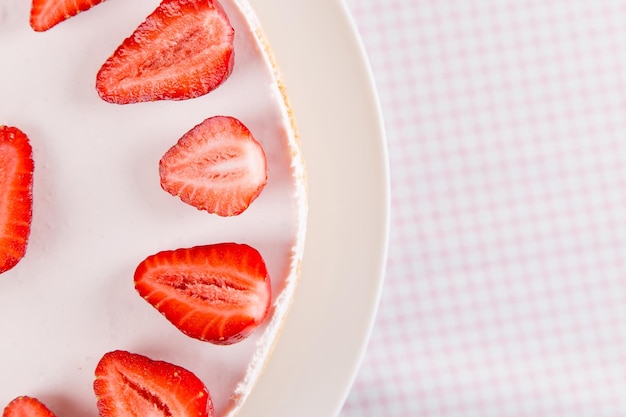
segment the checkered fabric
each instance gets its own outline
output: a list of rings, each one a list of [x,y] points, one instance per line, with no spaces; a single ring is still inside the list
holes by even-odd
[[[380,311],[359,375],[340,416],[345,417],[626,417],[626,1],[603,0],[346,0],[368,52],[381,100],[388,135],[392,193],[392,227],[386,280]]]

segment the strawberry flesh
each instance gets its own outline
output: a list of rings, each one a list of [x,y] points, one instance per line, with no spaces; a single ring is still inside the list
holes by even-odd
[[[168,417],[213,417],[213,405],[209,392],[201,380],[187,369],[168,362],[154,360],[142,355],[121,350],[116,350],[105,354],[98,363],[95,371],[94,392],[97,398],[97,406],[100,417],[157,416]]]
[[[241,122],[235,118],[226,116],[217,116],[207,119],[189,131],[171,148],[166,152],[160,161],[159,170],[161,187],[166,191],[198,209],[222,216],[232,216],[241,214],[260,194],[267,182],[267,166],[266,157],[261,145]]]
[[[197,97],[208,93],[224,82],[231,74],[234,63],[234,31],[224,10],[216,0],[164,0],[129,37],[125,39],[109,59],[103,65],[96,76],[96,88],[101,98],[108,102],[122,104],[161,100],[183,100]]]
[[[14,127],[0,126],[0,179],[0,274],[14,267],[25,255],[31,228],[33,198],[32,193],[34,163],[32,157],[32,149],[28,137],[20,130]]]
[[[36,31],[41,32],[46,31],[65,20],[102,2],[104,0],[33,0],[30,17],[30,25]]]
[[[5,408],[1,417],[55,417],[54,413],[47,408],[47,406],[37,399],[33,397],[24,396],[20,396],[11,401]]]
[[[233,344],[249,336],[269,315],[271,303],[271,283],[263,258],[257,250],[245,244],[223,243],[160,252],[145,259],[137,268],[135,274],[135,288],[142,297],[160,312],[183,333],[193,338],[221,345]]]

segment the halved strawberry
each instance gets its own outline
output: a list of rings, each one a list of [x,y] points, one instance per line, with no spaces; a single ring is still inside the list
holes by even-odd
[[[51,28],[61,22],[104,1],[105,0],[33,0],[31,9],[30,20],[30,25],[35,31],[42,32]]]
[[[33,397],[24,396],[20,396],[11,401],[4,409],[2,417],[55,417],[55,414],[47,408],[47,406],[37,399]]]
[[[270,280],[263,258],[257,250],[245,244],[223,243],[160,252],[145,259],[137,268],[135,274],[135,287],[139,294],[181,331],[192,338],[223,345],[235,343],[249,336],[269,315],[271,302],[271,289]]]
[[[32,193],[34,163],[32,157],[32,149],[28,137],[18,128],[6,126],[0,126],[0,261],[0,273],[7,271],[16,265],[25,255],[31,228],[33,198]]]
[[[97,74],[96,87],[99,94],[105,101],[120,104],[160,100],[180,100],[193,98],[206,94],[224,82],[231,73],[234,63],[234,31],[225,12],[219,3],[213,0],[164,0],[133,33],[129,38],[125,39],[115,52],[103,65]]]
[[[160,161],[159,168],[161,188],[198,209],[224,216],[240,215],[258,197],[267,182],[267,166],[265,154],[261,145],[255,139],[245,125],[235,118],[226,116],[216,116],[207,119],[182,136],[174,146],[166,152]]]
[[[187,369],[164,361],[153,360],[145,356],[121,350],[116,350],[105,354],[98,363],[95,372],[95,380],[93,385],[100,417],[156,416],[169,417],[213,417],[213,405],[209,392],[202,381]]]

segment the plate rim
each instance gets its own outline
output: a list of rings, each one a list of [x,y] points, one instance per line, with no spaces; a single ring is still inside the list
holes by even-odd
[[[373,332],[383,291],[390,232],[391,190],[387,141],[381,104],[372,68],[357,26],[348,6],[344,0],[321,2],[305,0],[292,4],[287,0],[250,0],[263,27],[284,78],[301,138],[309,186],[309,212],[301,281],[297,290],[295,300],[281,335],[261,377],[240,413],[241,417],[258,415],[291,416],[338,416],[355,382]],[[319,155],[311,151],[310,113],[306,103],[315,92],[316,82],[309,88],[301,86],[308,72],[302,70],[306,64],[297,60],[299,40],[307,37],[307,45],[322,46],[333,50],[327,52],[334,57],[340,56],[344,47],[345,59],[342,63],[344,74],[350,68],[358,73],[367,101],[361,104],[371,132],[369,144],[374,151],[370,157],[376,166],[361,165],[360,169],[373,168],[379,180],[371,194],[379,199],[377,207],[361,207],[361,216],[375,222],[376,238],[369,242],[371,251],[377,258],[369,260],[373,266],[359,312],[351,312],[352,334],[351,359],[339,365],[327,356],[318,356],[332,365],[332,373],[328,375],[331,365],[318,363],[317,369],[298,365],[298,359],[288,351],[301,348],[297,340],[305,336],[298,328],[308,313],[301,308],[303,304],[312,305],[303,292],[314,288],[309,286],[315,268],[310,266],[317,242],[311,242],[311,234],[319,230],[316,218],[317,188],[312,184],[317,181]],[[327,18],[325,30],[344,36],[334,45],[308,39],[316,34],[305,33],[306,28],[314,25],[315,19]],[[306,373],[309,382],[296,381],[286,382],[291,371]],[[288,398],[282,398],[276,404],[276,390],[282,391]],[[333,378],[332,390],[318,385],[327,383]],[[325,66],[330,66],[323,56],[317,56]],[[305,360],[308,352],[299,350]],[[330,324],[317,322],[317,327]],[[310,19],[308,27],[303,19]],[[311,407],[313,401],[318,403]]]

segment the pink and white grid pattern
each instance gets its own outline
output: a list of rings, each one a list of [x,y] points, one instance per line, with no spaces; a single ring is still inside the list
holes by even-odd
[[[369,55],[380,95],[388,134],[392,188],[392,227],[386,281],[379,316],[360,372],[341,417],[556,417],[626,417],[626,1],[598,0],[347,0]]]

